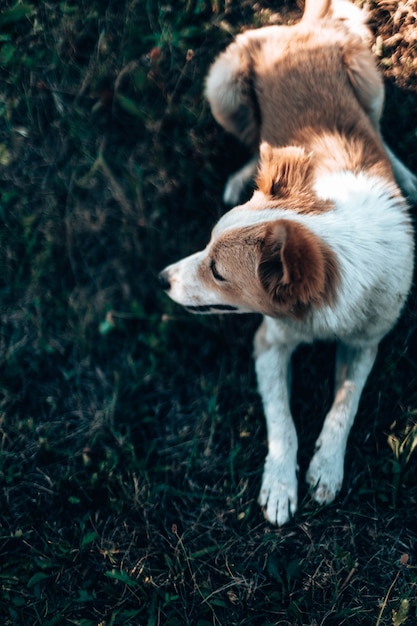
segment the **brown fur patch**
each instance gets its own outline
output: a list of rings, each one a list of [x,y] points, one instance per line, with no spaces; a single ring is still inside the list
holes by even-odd
[[[305,0],[304,12],[302,17],[302,21],[306,23],[311,22],[315,22],[320,19],[324,18],[329,11],[331,4],[330,0]]]
[[[312,181],[326,174],[339,171],[364,172],[382,177],[395,184],[392,168],[380,136],[379,122],[384,96],[383,82],[369,47],[370,39],[365,26],[361,36],[345,27],[343,15],[334,17],[330,0],[307,0],[303,19],[295,26],[272,26],[243,32],[218,58],[209,73],[211,87],[207,93],[214,115],[225,128],[256,150],[256,142],[269,144],[269,153],[261,157],[258,186],[268,198],[285,199],[286,207],[302,213],[329,209],[314,198]],[[293,153],[279,156],[278,149],[288,151],[290,146]],[[301,169],[299,177],[293,171],[296,161]],[[303,155],[295,152],[302,148],[306,151]]]
[[[301,23],[295,27],[280,30],[279,36],[272,33],[263,40],[263,46],[250,53],[255,92],[259,103],[261,123],[260,140],[278,148],[290,146],[303,147],[306,155],[310,155],[314,178],[326,171],[338,171],[342,169],[368,171],[393,179],[390,163],[383,147],[378,127],[378,122],[383,100],[383,85],[371,53],[363,42],[343,29],[327,28],[325,19],[312,29]]]
[[[259,279],[270,299],[272,305],[279,314],[285,312],[296,318],[303,318],[311,307],[318,307],[331,303],[334,299],[338,281],[338,267],[336,258],[333,252],[311,232],[301,224],[284,220],[279,220],[266,225],[266,231],[258,271]]]
[[[200,277],[208,288],[216,290],[227,298],[228,303],[274,317],[287,316],[299,319],[303,318],[312,307],[320,307],[333,302],[335,297],[339,278],[338,264],[334,254],[319,238],[301,224],[283,219],[227,231],[221,234],[213,244],[207,259],[200,269]],[[212,262],[225,280],[216,281],[209,270]]]
[[[313,189],[314,173],[313,154],[307,154],[303,147],[291,146],[283,148],[275,148],[263,141],[260,150],[260,164],[256,182],[259,190],[265,195],[267,199],[282,200],[284,208],[301,213],[321,212],[330,209],[333,205],[329,202],[318,199]]]
[[[378,128],[384,100],[384,93],[382,76],[376,71],[374,59],[370,56],[369,52],[360,41],[353,41],[349,47],[344,49],[343,58],[345,67],[350,83],[359,102],[365,111],[370,117],[375,127]]]
[[[254,46],[256,31],[240,39],[241,50],[245,45],[252,69],[253,84],[259,105],[261,122],[260,131],[261,146],[260,163],[257,185],[266,196],[285,200],[288,208],[303,213],[327,210],[331,207],[315,198],[313,183],[319,176],[335,171],[349,170],[355,173],[366,171],[393,181],[393,173],[379,133],[378,125],[383,99],[383,86],[373,58],[365,43],[343,29],[327,28],[325,19],[312,29],[301,23],[296,27],[279,29],[279,35],[266,29],[264,35],[259,33],[260,46]]]
[[[274,148],[264,141],[260,148],[260,165],[257,180],[257,187],[267,196],[275,196],[283,198],[288,198],[293,193],[300,193],[311,187],[313,175],[312,160],[311,155],[307,155],[305,150],[301,147],[291,146],[283,148]]]

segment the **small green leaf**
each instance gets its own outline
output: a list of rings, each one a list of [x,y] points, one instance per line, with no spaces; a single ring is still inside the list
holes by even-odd
[[[5,43],[2,47],[0,51],[0,66],[6,67],[9,66],[15,57],[16,52],[16,48],[13,44],[9,43]]]
[[[43,572],[36,572],[30,579],[27,584],[27,586],[29,589],[33,587],[39,583],[51,577],[50,576],[50,575]]]
[[[109,578],[119,581],[131,587],[137,586],[138,584],[136,581],[132,580],[128,574],[124,571],[123,570],[119,571],[112,569],[111,571],[107,571],[104,575]]]
[[[95,599],[94,594],[93,594],[86,590],[80,589],[78,593],[77,603],[78,602],[83,603],[87,603],[92,601]]]
[[[114,323],[108,320],[109,319],[104,319],[99,325],[99,333],[102,335],[106,335],[110,333],[115,327]]]
[[[92,543],[97,539],[98,535],[96,531],[90,531],[83,536],[81,543],[81,548],[84,548]]]
[[[131,99],[127,97],[117,93],[115,98],[118,103],[123,110],[130,115],[143,119],[144,113],[142,109]]]
[[[3,26],[7,24],[12,24],[21,20],[29,17],[33,14],[35,10],[33,6],[29,4],[22,4],[18,3],[13,7],[6,9],[0,13],[0,26]]]
[[[267,570],[269,575],[279,583],[284,586],[284,583],[279,571],[279,568],[277,560],[272,554],[268,559],[267,564]]]

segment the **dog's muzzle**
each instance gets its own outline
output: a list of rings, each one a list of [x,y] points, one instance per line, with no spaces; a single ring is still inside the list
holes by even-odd
[[[159,283],[161,287],[164,291],[169,291],[171,287],[168,271],[164,270],[162,271],[161,271],[158,277]]]
[[[200,313],[221,312],[231,312],[239,310],[237,307],[231,305],[213,304],[210,305],[201,305],[197,306],[185,305],[185,308],[189,311],[195,313]]]
[[[238,310],[238,308],[232,305],[220,304],[194,305],[189,305],[181,303],[189,312],[196,313],[226,312],[233,312]],[[159,283],[162,289],[168,293],[171,289],[171,282],[169,274],[169,271],[165,269],[166,270],[161,271],[158,277]]]

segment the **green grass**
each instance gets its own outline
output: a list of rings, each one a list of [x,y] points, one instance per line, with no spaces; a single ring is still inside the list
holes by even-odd
[[[226,177],[246,158],[239,146],[216,126],[202,97],[204,75],[215,55],[244,27],[261,25],[297,10],[291,2],[261,3],[262,11],[247,0],[176,0],[170,3],[155,0],[57,1],[33,3],[6,2],[0,15],[0,177],[0,290],[0,623],[7,625],[154,626],[335,625],[395,625],[417,623],[416,517],[417,313],[415,292],[396,330],[383,342],[350,440],[343,491],[334,504],[320,509],[310,501],[306,486],[300,480],[300,508],[294,520],[280,530],[267,525],[256,502],[266,448],[264,423],[251,360],[251,343],[258,317],[199,318],[187,315],[158,291],[157,272],[168,263],[199,248],[222,209],[219,198]],[[295,357],[294,413],[301,439],[300,466],[303,475],[331,395],[331,346],[303,347]],[[417,94],[389,85],[384,130],[390,144],[417,171]],[[376,24],[387,16],[374,5]],[[410,69],[410,87],[416,77]]]

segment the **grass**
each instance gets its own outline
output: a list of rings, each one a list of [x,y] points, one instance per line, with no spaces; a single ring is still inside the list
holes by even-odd
[[[215,124],[201,95],[205,71],[216,54],[244,27],[294,19],[299,10],[293,3],[208,0],[51,1],[47,2],[5,2],[0,17],[0,177],[1,314],[0,339],[0,623],[9,625],[150,626],[338,625],[395,625],[417,623],[416,516],[417,307],[414,292],[400,323],[383,343],[350,440],[344,489],[334,504],[320,509],[310,501],[305,485],[300,483],[300,508],[294,520],[282,529],[271,528],[264,520],[256,501],[266,448],[264,423],[251,360],[251,338],[259,320],[255,317],[198,318],[187,315],[159,292],[156,275],[163,266],[198,248],[222,210],[219,199],[225,179],[247,156]],[[409,166],[417,170],[417,103],[407,14],[399,23],[392,3],[372,7],[382,65],[389,79],[384,131],[390,143]],[[299,467],[305,471],[330,395],[332,347],[320,345],[301,349],[295,357],[294,414],[303,444]],[[394,48],[382,45],[396,27],[403,35]],[[404,41],[404,54],[399,62],[398,49]]]

